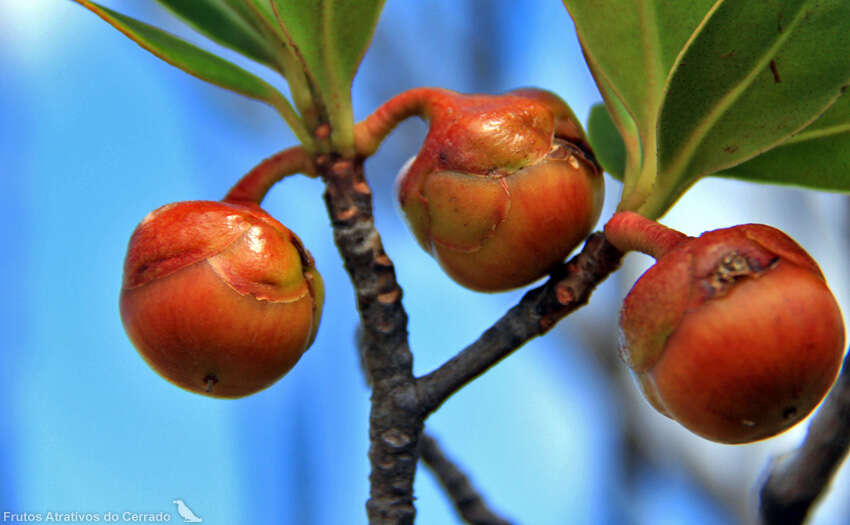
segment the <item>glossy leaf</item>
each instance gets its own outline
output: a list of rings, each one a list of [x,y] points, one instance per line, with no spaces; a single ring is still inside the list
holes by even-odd
[[[289,47],[268,0],[156,0],[168,7],[191,25],[214,40],[274,69],[283,74],[289,85],[291,94],[304,122],[312,129],[316,126],[316,112],[313,96],[303,71],[293,52]],[[304,143],[305,148],[312,149],[312,144]]]
[[[766,183],[793,185],[823,190],[850,192],[850,96],[845,94],[811,125],[781,145],[748,161],[722,172],[720,176]]]
[[[586,59],[626,148],[623,194],[619,209],[637,210],[654,189],[657,161],[657,122],[666,82],[675,60],[703,19],[718,0],[696,0],[680,1],[658,0],[620,0],[616,2],[601,2],[597,0],[562,0],[574,21]]]
[[[655,195],[645,210],[650,214],[663,213],[685,189],[701,176],[732,167],[787,140],[792,134],[804,128],[833,103],[850,80],[850,4],[845,0],[785,0],[770,2],[722,2],[717,6],[679,60],[669,83],[659,122],[659,158],[657,188],[672,188],[667,196]]]
[[[278,21],[270,0],[224,0],[247,21],[250,21],[267,40],[275,42],[278,47],[281,70],[287,81],[295,105],[308,129],[313,132],[318,124],[318,114],[317,105],[320,101],[308,81],[302,66],[296,56],[295,52],[286,38]],[[311,151],[315,148],[311,138],[311,143],[301,142],[307,149]]]
[[[273,46],[263,38],[262,32],[246,18],[246,8],[236,0],[156,0],[201,33],[220,44],[274,69],[279,69]]]
[[[591,109],[587,123],[588,138],[595,155],[605,171],[619,180],[623,180],[626,162],[626,147],[620,134],[604,104],[596,104]]]
[[[332,142],[346,153],[353,153],[353,116],[351,106],[350,87],[357,69],[369,44],[384,0],[271,0],[275,13],[285,36],[298,57],[306,73],[318,90],[327,112],[332,130]]]
[[[716,0],[671,1],[667,0],[622,0],[615,2],[601,2],[597,0],[562,0],[573,19],[588,63],[598,83],[605,82],[613,95],[617,96],[636,123],[644,148],[653,149],[656,120],[668,74],[680,51]]]
[[[215,55],[197,47],[160,29],[86,0],[74,0],[92,11],[142,47],[161,59],[201,79],[227,89],[268,103],[278,110],[302,142],[311,140],[299,118],[283,95],[267,82],[237,66]]]

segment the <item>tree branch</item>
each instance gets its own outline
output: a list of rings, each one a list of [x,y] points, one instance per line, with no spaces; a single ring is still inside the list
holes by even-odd
[[[470,480],[451,459],[446,456],[435,439],[427,434],[423,434],[420,439],[420,452],[422,461],[427,465],[434,474],[451,499],[456,509],[464,521],[473,525],[510,525],[510,522],[502,518],[488,507],[481,494],[475,489]]]
[[[392,262],[385,253],[373,220],[371,191],[364,178],[362,161],[320,155],[316,160],[316,168],[326,184],[325,200],[332,223],[335,241],[354,286],[363,329],[361,340],[365,365],[372,385],[370,420],[370,497],[366,504],[370,525],[412,524],[415,517],[413,486],[418,457],[418,440],[422,430],[424,417],[417,398],[412,370],[412,355],[408,345],[406,313],[401,303],[402,291],[397,282]]]
[[[416,381],[424,411],[431,414],[451,395],[532,338],[544,334],[559,320],[586,303],[597,285],[618,268],[623,254],[607,241],[602,233],[597,232],[590,236],[581,252],[555,270],[544,285],[528,292],[517,305],[512,308],[478,339],[440,367]]]
[[[362,328],[360,339],[364,363],[372,388],[370,419],[370,497],[366,504],[370,525],[412,524],[415,517],[413,486],[424,419],[450,395],[531,338],[546,332],[560,319],[586,303],[595,286],[618,267],[622,254],[599,233],[593,234],[578,255],[555,270],[547,283],[531,291],[476,342],[434,372],[417,380],[413,376],[407,329],[407,315],[401,303],[402,291],[397,282],[392,262],[384,251],[372,214],[371,191],[364,177],[362,160],[320,155],[315,160],[316,170],[326,184],[325,200],[333,228],[335,241],[355,289]],[[433,451],[425,443],[425,452]]]
[[[850,448],[850,351],[845,357],[840,376],[820,409],[811,421],[807,435],[801,446],[790,454],[775,459],[768,465],[769,473],[760,492],[760,516],[764,524],[792,524],[804,522],[812,506],[826,489]]]

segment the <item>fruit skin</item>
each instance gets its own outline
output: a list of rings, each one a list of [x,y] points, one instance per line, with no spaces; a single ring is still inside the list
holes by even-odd
[[[620,319],[622,355],[632,369],[647,399],[662,413],[674,419],[693,432],[711,440],[724,443],[744,443],[767,438],[784,431],[806,417],[822,399],[839,373],[844,346],[844,329],[842,315],[815,261],[787,235],[769,226],[748,224],[704,233],[700,238],[686,238],[667,251],[636,283],[624,301]]]
[[[436,258],[448,275],[462,285],[475,290],[491,292],[511,289],[525,285],[545,275],[560,262],[589,234],[599,217],[604,193],[601,169],[595,161],[580,126],[565,103],[554,94],[538,89],[524,89],[502,95],[463,95],[445,90],[431,90],[426,115],[430,123],[429,132],[419,153],[399,174],[396,186],[400,205],[408,224],[422,247]]]
[[[131,237],[125,262],[120,302],[121,317],[129,337],[141,355],[153,369],[170,382],[195,393],[224,398],[236,398],[254,393],[271,385],[291,369],[316,336],[323,302],[323,282],[309,254],[295,235],[255,204],[201,201],[188,201],[166,205],[150,213],[138,226]]]

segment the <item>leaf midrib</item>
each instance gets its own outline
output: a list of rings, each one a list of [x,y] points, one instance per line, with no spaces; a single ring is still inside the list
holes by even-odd
[[[647,78],[649,88],[646,92],[644,103],[647,110],[645,116],[649,118],[642,119],[640,133],[645,144],[655,144],[656,140],[650,140],[649,135],[655,133],[658,118],[657,114],[663,88],[663,80],[667,74],[663,70],[663,57],[661,52],[660,37],[655,11],[652,4],[653,0],[639,0],[639,11],[643,40],[644,60],[645,68],[648,73]],[[655,152],[644,152],[650,154]]]
[[[684,142],[685,146],[669,165],[669,170],[665,170],[666,174],[672,173],[677,174],[682,172],[690,164],[697,149],[714,126],[746,91],[769,64],[779,50],[792,35],[799,21],[803,19],[808,11],[808,2],[798,10],[792,22],[776,41],[773,45],[769,47],[747,76],[734,88],[721,98],[719,102],[694,129],[688,139]],[[692,174],[693,178],[705,174]]]
[[[788,140],[782,144],[782,146],[790,144],[815,140],[830,137],[834,135],[850,134],[850,123],[845,123],[809,131],[805,130],[798,134],[793,136]]]

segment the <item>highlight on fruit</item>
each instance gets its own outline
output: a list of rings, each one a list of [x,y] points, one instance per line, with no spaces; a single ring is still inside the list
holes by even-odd
[[[244,202],[187,201],[166,205],[150,213],[138,226],[131,237],[125,262],[120,301],[121,318],[131,341],[148,364],[165,379],[189,391],[220,398],[235,398],[252,394],[273,384],[291,369],[314,340],[318,328],[324,297],[323,283],[312,258],[295,235],[256,204]]]
[[[646,398],[656,409],[702,437],[722,443],[745,443],[767,438],[787,430],[807,416],[823,399],[839,372],[844,348],[845,332],[841,312],[816,262],[793,239],[771,226],[748,224],[707,232],[694,239],[629,211],[615,214],[605,227],[606,238],[622,251],[637,250],[653,256],[658,262],[642,275],[625,298],[620,318],[622,356],[631,368]]]
[[[449,276],[462,285],[475,290],[493,292],[521,287],[546,275],[590,233],[599,217],[604,193],[602,172],[573,113],[557,95],[543,90],[527,88],[500,95],[465,95],[442,89],[422,88],[405,92],[387,102],[359,126],[360,137],[381,137],[401,119],[416,114],[429,122],[429,131],[419,152],[399,173],[396,184],[399,204],[409,226],[421,246],[436,259]],[[375,146],[361,139],[357,150],[370,152]]]

